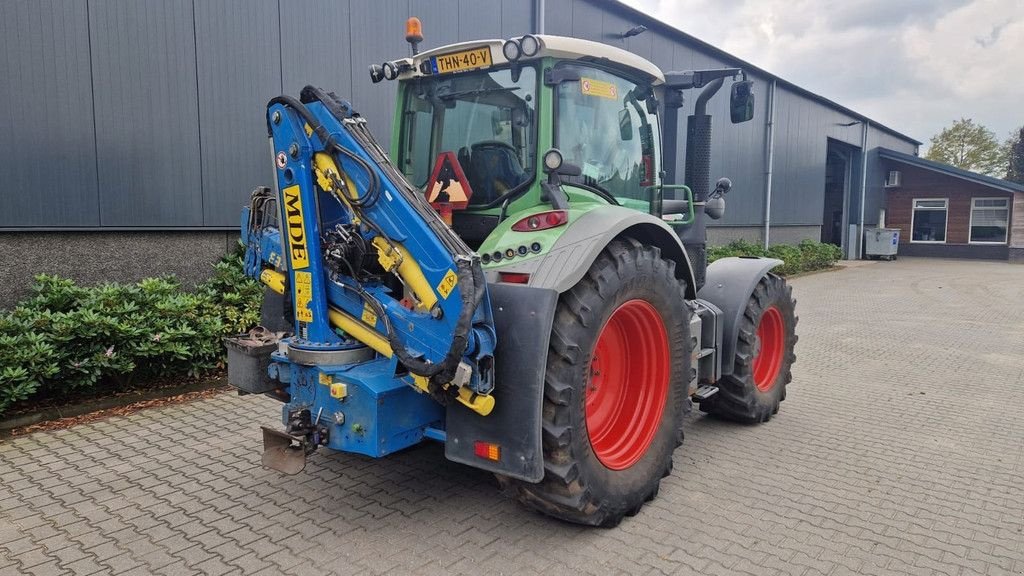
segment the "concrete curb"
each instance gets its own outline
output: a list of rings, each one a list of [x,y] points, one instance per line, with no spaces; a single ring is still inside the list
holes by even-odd
[[[191,392],[203,391],[228,386],[226,376],[211,379],[170,387],[126,393],[115,397],[98,398],[71,405],[48,408],[34,413],[24,414],[15,417],[0,419],[0,433],[48,421],[80,416],[94,412],[121,407],[143,401],[179,395]]]
[[[840,265],[836,265],[829,268],[820,269],[802,272],[795,274],[789,275],[784,277],[787,281],[793,279],[824,273],[830,272],[834,272],[846,269],[847,267]]]

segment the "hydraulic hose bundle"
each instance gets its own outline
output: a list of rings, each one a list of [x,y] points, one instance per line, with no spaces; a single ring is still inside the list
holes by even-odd
[[[272,99],[267,106],[281,105],[295,112],[306,125],[307,135],[318,139],[324,153],[329,154],[339,168],[345,164],[355,167],[364,174],[367,183],[364,190],[352,190],[354,179],[334,176],[332,189],[324,189],[362,225],[372,237],[378,237],[396,254],[395,242],[375,220],[374,208],[380,200],[384,190],[378,168],[390,182],[391,186],[414,211],[414,217],[424,224],[443,247],[455,268],[460,299],[457,318],[447,351],[441,359],[421,357],[411,352],[399,336],[387,307],[378,298],[363,287],[352,269],[352,282],[336,278],[335,283],[358,296],[383,324],[385,336],[396,358],[413,374],[429,379],[431,393],[440,400],[447,400],[444,390],[454,377],[469,348],[474,326],[474,318],[486,295],[486,283],[478,258],[444,222],[422,196],[391,163],[383,150],[350,105],[333,94],[308,85],[302,91],[299,100],[283,95]],[[376,166],[339,142],[339,134],[328,128],[306,104],[319,103],[326,109]],[[439,311],[430,311],[435,320],[440,318]],[[269,117],[267,130],[273,135]],[[485,321],[490,322],[489,307]]]

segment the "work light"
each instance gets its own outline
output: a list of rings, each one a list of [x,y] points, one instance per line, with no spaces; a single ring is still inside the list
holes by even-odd
[[[505,42],[502,49],[504,57],[511,62],[517,61],[522,55],[522,50],[518,42],[514,39],[510,39]]]
[[[533,57],[540,51],[540,42],[534,35],[526,35],[521,38],[519,42],[521,49],[522,55],[526,57]]]

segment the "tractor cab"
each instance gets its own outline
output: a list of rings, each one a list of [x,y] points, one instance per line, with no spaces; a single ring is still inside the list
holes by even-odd
[[[629,52],[598,43],[571,38],[527,35],[519,39],[470,42],[443,47],[371,68],[371,78],[399,80],[399,101],[391,156],[410,182],[426,190],[440,156],[454,154],[471,192],[466,209],[455,211],[451,226],[475,249],[504,221],[522,213],[546,211],[565,202],[571,209],[612,204],[660,215],[658,199],[661,146],[657,110],[664,75],[653,64]],[[565,197],[552,201],[542,185],[550,176],[541,159],[552,148],[559,150],[564,165],[558,178]]]

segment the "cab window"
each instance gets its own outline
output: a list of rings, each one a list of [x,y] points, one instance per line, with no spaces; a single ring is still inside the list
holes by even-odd
[[[527,185],[533,178],[535,162],[535,120],[537,73],[533,67],[525,66],[515,75],[508,69],[496,69],[421,78],[411,82],[406,91],[403,113],[399,162],[410,181],[421,187],[425,186],[439,154],[443,152],[454,152],[473,191],[469,206],[490,206],[506,195]]]
[[[651,189],[657,182],[657,172],[660,162],[658,146],[659,136],[656,114],[647,112],[647,100],[651,93],[650,85],[636,83],[601,69],[573,65],[580,78],[561,82],[556,89],[556,144],[567,161],[580,167],[582,171],[580,182],[613,196],[619,203],[640,209],[648,209],[652,194]]]

